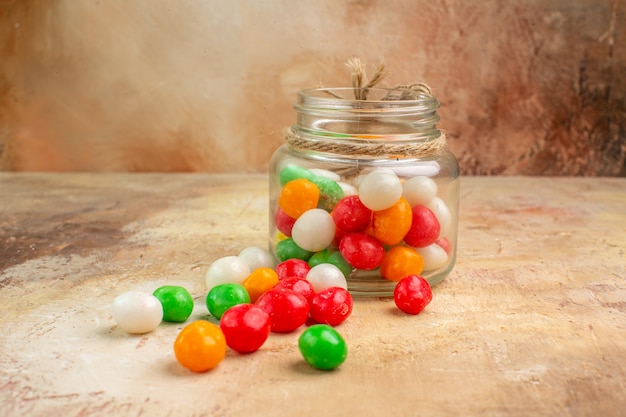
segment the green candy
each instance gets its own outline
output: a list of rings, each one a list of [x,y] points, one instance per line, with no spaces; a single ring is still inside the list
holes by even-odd
[[[336,181],[326,177],[318,176],[310,180],[320,189],[320,195],[318,204],[318,208],[324,209],[330,212],[344,196],[343,190]]]
[[[280,171],[279,176],[281,186],[283,186],[287,183],[294,180],[303,178],[311,181],[315,178],[315,174],[305,168],[295,165],[288,165]]]
[[[163,321],[170,322],[181,323],[187,320],[193,311],[194,305],[193,299],[189,292],[184,288],[180,286],[172,286],[168,285],[157,288],[153,293],[153,296],[157,298],[161,302],[163,309]]]
[[[290,259],[295,258],[307,261],[313,254],[313,252],[308,251],[299,247],[292,238],[287,238],[277,243],[275,249],[276,255],[280,262]]]
[[[241,284],[233,283],[226,283],[215,286],[211,289],[207,295],[206,300],[207,309],[212,316],[220,320],[226,310],[236,305],[250,303],[250,297],[246,289]]]
[[[324,324],[318,324],[310,326],[301,335],[298,342],[299,349],[305,361],[312,367],[322,370],[331,370],[336,368],[344,362],[348,354],[347,346],[342,336],[331,326]]]
[[[335,266],[347,277],[352,273],[353,269],[351,265],[345,260],[339,251],[330,249],[325,249],[321,251],[316,253],[308,259],[308,263],[311,268],[317,265],[325,263],[333,264]]]

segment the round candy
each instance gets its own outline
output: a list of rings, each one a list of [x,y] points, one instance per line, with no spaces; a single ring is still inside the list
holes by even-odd
[[[345,182],[339,181],[337,183],[342,189],[344,197],[345,196],[354,195],[358,194],[357,188],[352,185]]]
[[[152,294],[161,302],[163,310],[163,321],[170,322],[176,322],[180,323],[186,321],[192,313],[194,306],[194,302],[192,297],[188,291],[183,287],[179,286],[172,286],[168,285],[157,288]]]
[[[298,218],[295,223],[292,230],[292,237],[295,243],[302,249],[313,252],[323,250],[331,244],[335,235],[335,224],[330,214],[325,210],[316,208],[307,211]]]
[[[216,325],[204,320],[199,320],[189,324],[183,328],[176,338],[173,346],[175,355],[178,362],[186,368],[194,372],[204,372],[214,368],[223,360],[226,354],[226,343],[224,335],[221,329]]]
[[[428,282],[423,277],[416,275],[409,275],[398,282],[394,291],[394,302],[399,309],[406,313],[415,315],[420,313],[431,301],[433,296],[431,288]]]
[[[287,237],[291,237],[293,225],[295,224],[296,219],[289,217],[279,206],[276,211],[275,218],[275,224],[277,229]]]
[[[347,282],[346,278],[339,268],[331,264],[326,263],[313,266],[305,278],[311,283],[315,291],[318,292],[330,287],[339,287],[347,289]]]
[[[401,242],[411,227],[412,219],[412,210],[410,205],[404,198],[400,198],[394,205],[387,209],[373,212],[372,221],[372,225],[373,235],[381,242],[386,245],[395,245]]]
[[[403,185],[403,197],[407,200],[411,207],[418,205],[427,205],[437,195],[437,185],[431,178],[424,176],[416,176],[405,181]]]
[[[398,281],[409,275],[417,275],[422,272],[424,265],[424,261],[419,253],[415,249],[404,246],[397,246],[390,249],[385,255],[380,267],[380,272],[383,277],[392,281]]]
[[[218,319],[220,319],[226,310],[231,307],[240,304],[250,303],[250,297],[246,290],[241,284],[231,283],[221,284],[212,288],[208,293],[206,299],[206,305],[208,310],[211,315]]]
[[[317,207],[319,199],[320,191],[318,187],[312,182],[306,179],[296,179],[285,184],[278,198],[278,204],[280,207],[288,216],[296,219],[302,215],[306,211]]]
[[[331,370],[336,368],[342,364],[345,360],[348,352],[346,343],[342,336],[331,326],[324,324],[317,324],[310,327],[303,332],[299,338],[298,343],[299,349],[304,359],[311,367],[323,370]]]
[[[346,289],[338,287],[329,287],[319,292],[313,296],[310,302],[310,315],[316,322],[336,326],[342,323],[348,318],[352,311],[353,305],[353,300],[351,295]]]
[[[431,210],[424,206],[416,206],[412,208],[412,223],[410,228],[404,238],[404,241],[411,246],[418,247],[424,247],[434,243],[438,239],[440,232],[440,224],[435,215]]]
[[[387,209],[397,202],[402,195],[402,184],[397,176],[393,171],[384,169],[377,169],[365,175],[359,182],[358,194],[363,204],[370,209],[375,211]]]
[[[131,334],[140,334],[147,333],[155,329],[161,323],[163,316],[163,308],[161,303],[158,298],[150,294],[138,291],[128,291],[117,296],[113,302],[112,307],[112,312],[113,318],[122,329]]]
[[[451,243],[449,242],[448,238],[444,237],[439,239],[435,242],[435,243],[441,247],[448,255],[451,253],[452,247]]]
[[[251,304],[241,304],[232,307],[225,312],[220,321],[220,327],[225,337],[227,345],[232,349],[240,353],[249,353],[258,350],[265,342],[268,338],[271,328],[271,323],[269,315],[261,309]]]
[[[236,256],[227,256],[218,259],[211,264],[208,269],[205,278],[206,285],[209,290],[215,286],[225,283],[241,283],[251,272],[247,263],[243,258]]]
[[[272,289],[262,295],[257,301],[256,306],[262,309],[270,316],[271,324],[271,331],[278,333],[287,333],[295,330],[305,323],[309,312],[309,305],[307,299],[301,294],[293,290],[285,289]]]
[[[363,204],[357,195],[350,195],[340,200],[334,208],[331,215],[337,227],[345,232],[357,232],[365,230],[370,223],[372,215],[372,211]]]
[[[303,179],[312,180],[316,175],[308,169],[296,165],[290,164],[280,170],[279,177],[281,186],[283,186],[289,182],[298,179]]]
[[[312,180],[313,183],[317,185],[320,190],[320,194],[318,203],[318,207],[330,212],[340,199],[344,196],[343,191],[340,185],[335,181],[329,178],[325,177],[317,177]]]
[[[305,279],[299,277],[293,276],[293,277],[281,279],[278,284],[273,288],[278,289],[287,289],[292,290],[301,294],[310,302],[315,293],[314,289],[311,283]]]
[[[423,266],[423,270],[429,271],[437,269],[441,267],[447,263],[448,259],[448,255],[442,247],[435,243],[425,247],[421,248],[416,248],[417,252],[422,256],[424,265]]]
[[[452,224],[452,216],[450,210],[442,199],[436,196],[427,206],[435,215],[440,225],[440,236],[448,235]]]
[[[251,246],[243,249],[238,256],[239,257],[246,261],[251,272],[259,268],[275,268],[275,260],[273,256],[266,250],[255,246]]]
[[[351,274],[353,269],[351,265],[346,261],[338,250],[328,249],[315,253],[308,261],[309,266],[313,267],[320,264],[326,263],[334,265],[339,268],[345,277],[347,277]]]
[[[301,259],[293,258],[292,259],[288,259],[282,262],[277,266],[275,270],[278,276],[279,280],[291,277],[298,277],[304,279],[310,269],[309,263]]]
[[[293,238],[286,238],[276,244],[275,248],[277,259],[281,262],[290,259],[295,258],[307,261],[313,254],[313,252],[306,250],[302,248],[295,242]]]
[[[314,174],[318,177],[323,177],[328,178],[334,181],[339,181],[341,177],[340,176],[340,175],[334,172],[324,169],[314,168],[310,168],[309,171]]]
[[[366,270],[372,270],[377,269],[384,257],[385,251],[381,243],[375,238],[364,233],[351,233],[345,235],[341,241],[339,248],[344,259],[355,268]]]
[[[273,269],[267,268],[257,268],[242,282],[242,286],[246,289],[249,295],[250,302],[255,303],[262,294],[275,286],[279,280],[277,273]]]

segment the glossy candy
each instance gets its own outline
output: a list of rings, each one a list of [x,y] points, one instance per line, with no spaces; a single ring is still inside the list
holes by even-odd
[[[313,252],[306,250],[302,248],[295,242],[293,238],[287,238],[283,240],[278,242],[275,247],[276,255],[279,261],[283,261],[294,258],[300,259],[305,261],[309,259],[313,254]]]
[[[289,164],[280,171],[279,176],[281,186],[283,186],[289,182],[298,179],[303,179],[312,180],[316,175],[308,169],[295,165]]]
[[[225,311],[231,307],[240,304],[250,303],[250,297],[246,290],[241,284],[231,283],[217,285],[209,291],[206,298],[206,305],[208,310],[211,315],[218,319],[220,319]]]
[[[335,235],[335,224],[330,214],[326,211],[322,209],[317,208],[306,211],[296,221],[292,230],[292,238],[297,245],[304,250],[313,252],[323,250],[331,244]]]
[[[238,257],[246,261],[251,272],[259,268],[275,268],[275,262],[274,258],[271,253],[264,249],[254,246],[243,248],[238,255]]]
[[[385,252],[381,243],[375,238],[364,233],[351,233],[345,235],[342,239],[339,248],[344,259],[355,268],[366,270],[372,270],[377,269],[384,257]]]
[[[242,286],[246,289],[251,303],[255,303],[260,296],[265,292],[273,288],[279,281],[277,273],[272,268],[257,268],[242,282]]]
[[[269,315],[261,309],[251,304],[241,304],[229,308],[223,315],[220,321],[220,327],[225,337],[227,346],[240,353],[250,353],[259,349],[267,340],[271,330],[271,321]]]
[[[304,359],[311,367],[322,370],[331,370],[340,366],[346,359],[348,352],[347,346],[342,336],[331,326],[324,324],[316,324],[305,330],[300,336],[298,342],[299,349]]]
[[[327,177],[320,176],[310,180],[319,187],[320,193],[318,204],[318,207],[327,211],[330,212],[337,203],[344,195],[343,190],[337,182]]]
[[[409,275],[417,275],[422,272],[424,265],[424,261],[420,253],[417,252],[414,248],[403,246],[397,246],[388,250],[380,266],[380,272],[383,277],[392,281],[398,281]]]
[[[363,176],[359,181],[358,194],[361,201],[365,206],[374,211],[383,210],[388,208],[395,204],[402,195],[402,184],[400,180],[393,171],[385,169],[377,169]]]
[[[273,288],[278,289],[287,289],[292,290],[299,293],[305,297],[309,303],[314,295],[315,293],[314,289],[311,283],[305,279],[294,276],[287,278],[281,279],[278,284]]]
[[[294,331],[305,323],[309,312],[309,304],[307,299],[301,294],[293,290],[285,289],[272,289],[262,295],[256,303],[256,306],[262,309],[270,316],[271,322],[271,331],[278,333],[286,333]]]
[[[308,210],[316,208],[318,204],[320,193],[319,189],[312,181],[305,179],[297,179],[287,183],[284,185],[278,198],[278,205],[288,216],[296,219]]]
[[[429,283],[422,277],[418,275],[409,275],[398,282],[394,290],[394,302],[399,309],[406,313],[415,315],[420,313],[431,302],[433,295]]]
[[[291,277],[298,277],[304,279],[310,269],[309,264],[304,260],[295,258],[291,258],[286,260],[282,262],[277,266],[275,270],[278,276],[279,280]]]
[[[346,278],[339,268],[334,265],[326,263],[313,266],[305,278],[311,283],[315,291],[318,292],[330,287],[340,287],[347,290],[347,282]]]
[[[117,296],[113,302],[112,307],[112,312],[113,318],[122,329],[131,334],[140,334],[147,333],[155,329],[161,323],[163,316],[163,308],[159,299],[150,294],[138,291],[128,291]]]
[[[438,187],[436,183],[431,178],[424,176],[415,176],[405,181],[403,185],[403,196],[412,207],[419,205],[426,205],[431,202],[434,197],[436,196]]]
[[[279,206],[276,211],[275,218],[275,224],[277,229],[287,237],[291,237],[293,227],[295,223],[296,219],[288,216]]]
[[[440,225],[440,236],[447,236],[450,230],[452,223],[452,216],[450,210],[442,199],[438,197],[434,197],[431,201],[427,206],[435,215]]]
[[[310,301],[310,315],[316,322],[336,326],[342,323],[348,318],[352,311],[353,307],[353,300],[351,295],[346,289],[338,287],[329,287],[315,294]]]
[[[324,263],[328,263],[333,265],[337,267],[342,272],[345,277],[347,277],[352,273],[353,269],[351,265],[346,261],[338,250],[330,249],[323,249],[325,250],[315,253],[308,261],[309,266],[313,267],[320,264]]]
[[[424,265],[424,270],[429,271],[437,269],[441,267],[447,263],[448,259],[448,255],[444,249],[440,246],[435,243],[428,246],[421,248],[416,248],[417,252],[419,252],[423,259]]]
[[[431,210],[424,206],[416,206],[412,208],[412,223],[410,228],[404,238],[404,240],[408,245],[416,247],[424,247],[434,243],[438,239],[440,232],[440,224],[435,215]]]
[[[214,286],[226,283],[241,283],[251,272],[246,260],[237,256],[225,256],[214,261],[208,268],[205,278],[205,282],[208,290],[212,289]]]
[[[186,321],[192,313],[194,306],[194,301],[191,295],[184,287],[167,285],[168,286],[162,286],[156,289],[152,294],[161,302],[163,309],[163,321],[180,323]]]
[[[176,359],[183,366],[194,372],[204,372],[214,368],[225,358],[227,346],[224,335],[221,329],[216,325],[204,320],[199,320],[191,323],[186,326],[180,331],[175,340],[173,346]]]
[[[373,235],[382,243],[386,245],[395,245],[401,243],[411,226],[413,216],[411,207],[405,198],[400,198],[396,203],[387,209],[373,212],[372,219],[372,227]]]
[[[372,215],[372,211],[363,204],[357,195],[352,195],[342,198],[332,211],[331,215],[337,227],[345,232],[359,232],[365,230],[370,223]]]
[[[340,179],[340,175],[332,171],[331,171],[324,169],[314,168],[309,169],[309,171],[315,175],[317,177],[323,177],[328,178],[336,182],[341,180]]]

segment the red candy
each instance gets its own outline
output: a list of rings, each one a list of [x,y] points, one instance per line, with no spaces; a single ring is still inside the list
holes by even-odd
[[[372,215],[372,211],[363,204],[357,195],[351,195],[341,199],[334,208],[331,215],[335,223],[340,230],[346,232],[356,232],[363,231],[369,225]]]
[[[252,304],[239,304],[227,310],[222,316],[220,320],[220,327],[225,337],[227,345],[232,349],[240,353],[249,353],[258,350],[265,342],[270,334],[271,324],[269,314]]]
[[[309,312],[309,304],[306,298],[301,294],[293,290],[285,289],[272,289],[263,294],[256,302],[256,306],[269,314],[271,322],[271,331],[278,333],[287,333],[295,330],[305,323]]]
[[[415,247],[425,247],[436,242],[440,233],[440,225],[438,220],[434,213],[429,208],[419,205],[412,208],[412,221],[411,226],[407,234],[405,235],[404,240],[408,245]]]
[[[449,241],[446,237],[444,237],[442,238],[437,240],[435,243],[445,250],[445,252],[449,255],[451,251],[452,247]]]
[[[280,280],[279,283],[273,288],[278,289],[289,289],[297,292],[301,294],[310,302],[315,293],[312,284],[307,280],[303,278],[297,277],[290,277]]]
[[[333,326],[339,325],[347,319],[352,312],[353,304],[352,297],[348,291],[339,287],[329,287],[314,295],[310,303],[310,315],[316,322]]]
[[[282,262],[277,266],[275,270],[280,280],[291,277],[296,277],[305,278],[310,268],[309,264],[305,261],[300,259],[292,258],[293,259],[288,259]]]
[[[384,257],[385,253],[383,246],[377,239],[364,233],[351,233],[345,235],[341,241],[339,248],[341,254],[348,263],[355,268],[366,270],[374,270],[380,265]]]
[[[420,313],[431,301],[433,297],[432,291],[430,285],[423,277],[416,275],[409,275],[399,281],[394,290],[394,300],[397,307],[401,310],[406,313],[415,315]]]
[[[292,229],[296,219],[288,216],[279,206],[276,211],[275,218],[275,224],[278,230],[286,236],[291,237]]]

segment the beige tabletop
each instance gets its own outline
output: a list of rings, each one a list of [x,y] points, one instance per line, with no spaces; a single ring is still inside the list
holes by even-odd
[[[117,327],[111,316],[111,303],[118,294],[130,290],[151,291],[164,284],[183,285],[194,295],[197,304],[191,319],[206,318],[204,274],[210,263],[219,257],[236,254],[246,246],[267,246],[267,177],[257,175],[159,174],[0,174],[0,416],[430,416],[623,416],[626,400],[626,179],[570,178],[468,177],[462,179],[458,262],[450,277],[434,288],[434,300],[420,316],[400,314],[390,299],[358,299],[350,319],[339,327],[349,346],[347,362],[333,372],[317,371],[305,365],[296,346],[301,329],[288,335],[272,335],[260,351],[246,356],[231,352],[215,370],[197,375],[182,368],[173,357],[172,343],[182,324],[163,324],[151,333],[132,337]]]

